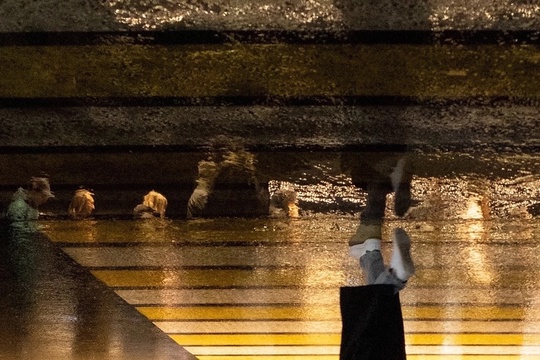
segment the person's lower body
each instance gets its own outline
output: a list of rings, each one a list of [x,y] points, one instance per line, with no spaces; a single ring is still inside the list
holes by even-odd
[[[399,294],[394,292],[394,287],[390,285],[368,285],[364,286],[340,287],[340,306],[342,322],[342,329],[339,360],[406,360],[404,327]]]
[[[386,197],[392,190],[390,183],[372,182],[366,185],[367,197],[366,206],[360,215],[360,223],[355,234],[351,238],[349,241],[349,246],[361,244],[368,239],[382,239],[382,226],[384,218],[386,205]]]
[[[340,348],[340,360],[406,360],[404,328],[399,293],[405,286],[409,278],[414,272],[414,266],[410,253],[410,238],[404,230],[399,228],[394,230],[393,237],[393,252],[389,267],[385,266],[380,249],[381,238],[369,238],[361,243],[350,246],[350,255],[358,259],[366,280],[367,286],[341,287],[340,292],[340,306],[342,321],[342,332]]]
[[[402,290],[405,286],[409,278],[414,274],[415,270],[414,264],[410,252],[411,241],[406,231],[400,228],[394,230],[393,237],[393,247],[392,256],[389,265],[385,266],[381,251],[381,242],[380,238],[371,238],[367,239],[361,243],[350,246],[349,250],[351,255],[358,260],[363,272],[367,285],[377,285],[384,284],[393,285],[396,292]]]
[[[350,254],[358,260],[364,274],[367,285],[362,286],[344,287],[340,288],[340,307],[342,322],[342,332],[340,348],[340,360],[406,360],[405,339],[399,292],[404,288],[409,278],[414,272],[414,267],[410,254],[410,239],[405,231],[401,229],[395,229],[393,236],[393,252],[389,266],[385,266],[380,249],[381,240],[376,238],[366,239],[363,243],[350,246]]]
[[[404,216],[410,205],[410,176],[405,173],[405,161],[400,159],[389,176],[362,184],[367,193],[366,207],[360,217],[360,224],[356,232],[349,241],[349,254],[357,259],[364,275],[367,285],[340,288],[340,305],[343,325],[340,352],[340,360],[406,360],[404,332],[399,293],[405,286],[408,280],[414,273],[414,266],[410,253],[410,238],[403,229],[395,229],[393,235],[393,252],[389,265],[385,266],[381,250],[382,226],[385,212],[387,195],[391,192],[395,192],[394,212],[399,216]]]
[[[370,238],[381,239],[382,235],[381,230],[385,215],[387,195],[394,191],[394,211],[397,216],[403,217],[410,207],[411,203],[411,186],[412,176],[408,168],[406,157],[401,157],[397,161],[391,173],[376,180],[372,180],[364,183],[354,183],[358,186],[365,190],[367,194],[366,205],[360,216],[360,225],[355,233],[349,242],[350,246],[357,245]]]

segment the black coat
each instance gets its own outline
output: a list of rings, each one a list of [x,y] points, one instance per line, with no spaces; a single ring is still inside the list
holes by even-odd
[[[340,356],[340,360],[406,360],[403,320],[399,293],[394,294],[394,285],[370,285],[354,287],[341,287],[340,292],[340,302],[342,321],[342,334]]]

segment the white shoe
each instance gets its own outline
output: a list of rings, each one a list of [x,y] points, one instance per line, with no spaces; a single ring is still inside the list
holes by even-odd
[[[349,252],[350,256],[355,257],[353,258],[359,259],[364,255],[365,255],[367,251],[380,251],[381,247],[381,240],[379,239],[372,238],[365,240],[363,243],[354,245],[349,247]]]
[[[393,237],[393,250],[390,263],[390,267],[397,277],[401,280],[405,282],[414,274],[415,270],[414,264],[410,252],[411,240],[407,233],[404,229],[398,228],[394,230]]]

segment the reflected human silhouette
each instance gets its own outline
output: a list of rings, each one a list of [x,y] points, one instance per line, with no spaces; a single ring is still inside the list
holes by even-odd
[[[134,208],[134,214],[135,218],[145,219],[146,218],[152,218],[158,215],[160,218],[164,218],[168,202],[167,198],[163,195],[155,190],[152,190],[143,197],[143,202]]]
[[[76,219],[83,219],[89,217],[92,213],[95,208],[95,204],[92,192],[84,188],[79,188],[75,193],[72,199],[68,208],[68,213],[71,218]]]
[[[353,184],[367,193],[366,206],[360,214],[360,225],[349,241],[350,246],[362,243],[369,238],[381,239],[381,230],[385,215],[387,195],[394,192],[394,215],[401,217],[405,215],[411,206],[411,190],[412,174],[409,156],[404,150],[399,152],[384,152],[351,156],[347,154],[342,160],[344,168],[350,171]]]
[[[196,181],[197,185],[189,199],[187,213],[187,218],[222,216],[244,216],[248,217],[268,215],[269,207],[269,197],[268,182],[261,179],[256,167],[256,156],[239,145],[230,142],[212,152],[207,159],[200,161],[198,167],[198,177]]]
[[[38,207],[54,197],[53,193],[51,191],[48,176],[42,176],[38,177],[32,177],[28,185],[28,189],[20,188],[13,194],[12,201],[8,207],[6,214],[7,219],[11,221],[18,221],[37,220],[39,216]]]
[[[394,191],[394,211],[397,216],[404,216],[411,205],[411,185],[412,175],[407,157],[405,152],[389,153],[384,152],[369,156],[350,158],[348,164],[351,168],[352,183],[367,191],[367,204],[360,216],[360,222],[355,233],[349,240],[349,254],[359,262],[367,285],[354,287],[342,287],[340,291],[340,304],[343,326],[340,353],[340,360],[362,359],[367,360],[377,360],[381,359],[402,360],[406,359],[404,332],[399,293],[416,270],[410,253],[411,241],[406,231],[400,228],[394,230],[392,241],[393,251],[389,264],[385,265],[381,251],[382,229],[386,207],[387,195]]]
[[[272,217],[282,217],[299,218],[299,208],[297,202],[297,195],[295,189],[279,189],[273,193],[270,199],[269,214]]]

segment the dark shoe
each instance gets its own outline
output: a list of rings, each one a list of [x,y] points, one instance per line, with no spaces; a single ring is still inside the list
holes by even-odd
[[[355,234],[350,238],[349,242],[349,246],[352,246],[364,243],[368,239],[381,239],[382,235],[381,236],[382,231],[381,229],[382,225],[367,225],[361,223],[358,227]]]
[[[401,158],[398,162],[391,175],[391,179],[393,188],[395,193],[394,204],[394,211],[397,216],[403,217],[409,209],[411,205],[411,176],[407,173],[405,168],[406,164],[406,158]]]

